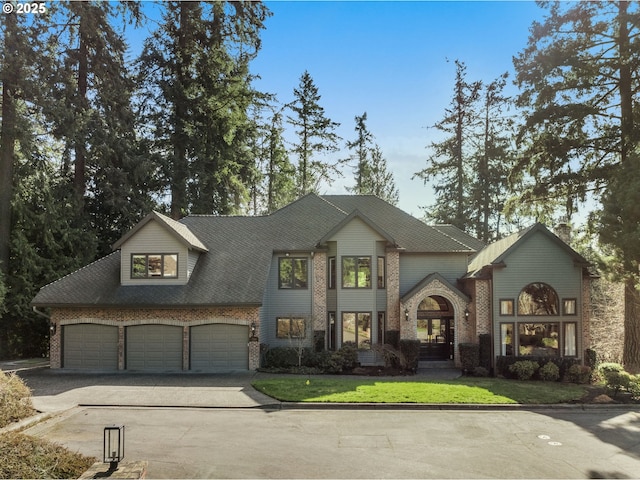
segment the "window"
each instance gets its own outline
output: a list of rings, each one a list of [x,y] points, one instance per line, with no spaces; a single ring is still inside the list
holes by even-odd
[[[525,356],[529,355],[538,356],[557,356],[559,352],[559,323],[549,323],[545,324],[539,323],[521,323],[519,326],[519,354]]]
[[[342,312],[342,344],[349,342],[354,343],[358,349],[365,350],[369,350],[371,347],[371,313],[367,312]]]
[[[131,259],[131,279],[160,278],[177,278],[178,274],[178,254],[132,254]]]
[[[350,257],[342,257],[342,288],[371,288],[371,257]]]
[[[576,338],[577,324],[575,323],[564,323],[564,356],[577,356],[577,342]]]
[[[385,257],[378,257],[377,268],[377,288],[380,289],[384,289],[385,287]]]
[[[385,343],[386,320],[386,313],[383,311],[379,312],[378,313],[378,328],[377,343],[381,345]]]
[[[500,302],[500,315],[507,316],[513,316],[514,314],[514,303],[513,299],[501,299]]]
[[[514,323],[500,323],[501,347],[501,355],[505,356],[509,356],[513,355],[513,339]]]
[[[533,283],[526,286],[521,292],[518,299],[518,315],[531,315],[535,316],[550,315],[558,315],[558,298],[554,289],[550,286],[544,283]]]
[[[575,315],[577,314],[576,309],[576,299],[563,299],[563,315]]]
[[[277,338],[306,338],[305,319],[303,318],[277,317],[277,330],[276,334]]]
[[[328,288],[331,289],[335,289],[336,287],[336,258],[334,257],[329,257],[328,262]]]
[[[283,257],[279,259],[279,289],[306,289],[308,284],[308,277],[307,258]]]

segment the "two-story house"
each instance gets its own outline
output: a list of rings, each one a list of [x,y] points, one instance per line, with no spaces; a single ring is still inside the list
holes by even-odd
[[[423,361],[448,361],[459,366],[458,344],[477,341],[480,333],[492,334],[494,356],[521,354],[581,357],[588,344],[588,262],[540,224],[488,246],[452,226],[430,226],[374,196],[326,195],[309,194],[270,215],[255,217],[191,215],[177,222],[153,211],[113,246],[114,252],[42,288],[33,301],[35,308],[48,310],[51,321],[51,368],[118,370],[206,371],[211,372],[259,368],[260,345],[289,346],[293,341],[335,350],[348,341],[357,344],[362,364],[378,362],[371,346],[377,343],[396,343],[400,339],[420,339]]]

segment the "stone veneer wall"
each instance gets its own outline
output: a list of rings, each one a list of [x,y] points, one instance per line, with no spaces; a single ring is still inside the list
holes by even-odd
[[[315,252],[313,260],[313,297],[312,301],[313,303],[312,309],[313,313],[313,331],[326,331],[327,313],[327,254],[324,252]]]
[[[491,325],[492,321],[491,313],[492,309],[491,300],[491,293],[490,280],[476,280],[475,285],[475,292],[473,304],[475,310],[476,324],[476,336],[482,334],[491,334],[492,329]]]
[[[386,284],[387,306],[386,321],[387,319],[387,330],[394,331],[400,331],[401,326],[400,289],[400,275],[399,252],[396,250],[387,250],[386,255]]]
[[[183,326],[183,369],[188,369],[189,353],[189,327],[213,323],[223,323],[249,326],[254,322],[257,328],[255,340],[249,342],[249,370],[256,370],[259,366],[259,350],[260,318],[259,313],[260,307],[223,307],[164,309],[140,308],[118,309],[96,308],[51,308],[51,322],[55,327],[55,334],[50,337],[50,362],[51,368],[61,368],[62,362],[61,334],[63,325],[86,323],[119,326],[118,337],[119,341],[118,352],[118,369],[124,369],[124,330],[126,326],[146,324],[157,324]]]

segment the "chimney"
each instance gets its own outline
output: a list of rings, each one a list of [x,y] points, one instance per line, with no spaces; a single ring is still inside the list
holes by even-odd
[[[555,234],[564,242],[568,245],[570,245],[571,239],[571,228],[568,223],[564,221],[560,221],[555,228]]]

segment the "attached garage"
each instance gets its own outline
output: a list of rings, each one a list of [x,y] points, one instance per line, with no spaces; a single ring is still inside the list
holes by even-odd
[[[63,368],[74,369],[118,370],[118,327],[95,324],[74,324],[62,326],[63,344]]]
[[[183,328],[178,326],[162,325],[138,325],[126,327],[126,370],[182,370],[183,346]]]
[[[249,334],[247,326],[226,324],[206,324],[192,327],[190,331],[190,343],[191,347],[190,364],[191,370],[200,371],[219,372],[248,369],[248,340]]]

